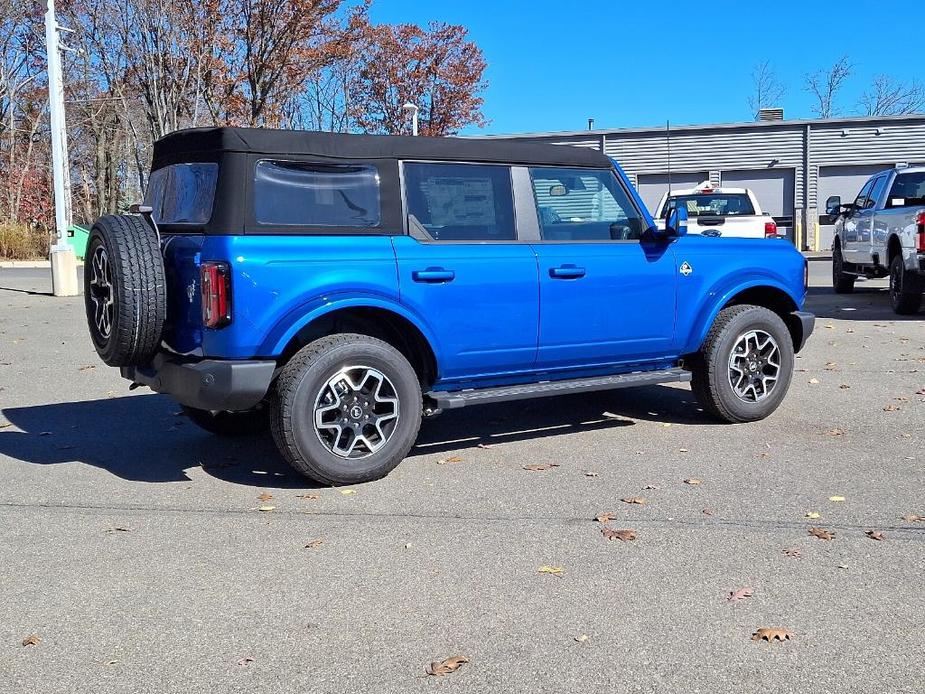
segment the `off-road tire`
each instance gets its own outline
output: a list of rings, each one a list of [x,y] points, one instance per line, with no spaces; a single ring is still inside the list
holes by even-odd
[[[715,319],[700,350],[691,361],[692,390],[698,401],[707,413],[720,420],[730,423],[738,423],[761,420],[774,412],[785,396],[792,378],[794,359],[794,349],[792,337],[781,317],[767,308],[750,305],[736,305],[722,310]],[[772,336],[777,344],[780,354],[780,368],[777,382],[764,399],[757,402],[745,402],[735,394],[729,376],[729,361],[732,351],[740,337],[747,332],[754,329],[762,330]]]
[[[300,473],[323,484],[344,485],[376,480],[388,474],[404,459],[416,440],[422,416],[422,394],[418,376],[406,358],[391,345],[381,340],[361,334],[342,333],[322,337],[303,347],[282,369],[270,402],[270,420],[273,437],[280,452],[286,461]],[[315,428],[314,408],[316,400],[324,385],[343,368],[356,365],[368,366],[381,372],[392,382],[399,404],[399,418],[391,435],[379,450],[364,458],[354,460],[340,457],[327,448]]]
[[[895,313],[899,315],[915,315],[920,309],[922,304],[924,287],[922,277],[917,273],[909,272],[905,267],[902,256],[898,254],[890,262],[889,291],[891,304]]]
[[[166,292],[165,273],[156,233],[141,217],[126,215],[109,215],[101,218],[93,225],[88,242],[84,266],[84,292],[87,321],[94,347],[103,361],[110,366],[137,366],[147,364],[159,349],[166,312]],[[101,296],[112,297],[106,319],[99,318],[98,302]],[[99,280],[103,258],[108,266],[108,288]]]
[[[182,411],[188,419],[202,429],[212,434],[225,437],[233,437],[263,434],[269,430],[269,420],[267,408],[261,406],[247,411],[212,411],[182,406]]]
[[[832,269],[833,276],[832,281],[835,293],[840,294],[852,293],[855,288],[856,276],[845,273],[843,255],[840,246],[836,246],[833,252]]]

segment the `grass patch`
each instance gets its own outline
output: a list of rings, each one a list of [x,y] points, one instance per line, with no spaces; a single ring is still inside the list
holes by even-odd
[[[46,259],[49,253],[50,243],[50,234],[42,228],[33,228],[26,224],[5,221],[0,223],[0,260],[33,260]]]

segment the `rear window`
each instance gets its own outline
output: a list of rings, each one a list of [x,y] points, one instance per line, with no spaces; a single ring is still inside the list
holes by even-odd
[[[371,165],[343,165],[267,160],[262,160],[256,163],[254,185],[254,209],[256,222],[268,225],[365,228],[380,225],[380,182],[378,169]]]
[[[488,241],[511,240],[515,238],[514,210],[510,168],[502,166],[466,164],[420,163],[405,163],[404,168],[405,194],[410,224],[422,227],[431,238],[437,241]]]
[[[754,215],[755,211],[750,199],[747,194],[725,194],[714,193],[710,194],[703,194],[676,196],[669,197],[661,214],[661,218],[666,218],[671,210],[680,205],[686,206],[689,217],[708,216],[731,216]]]
[[[218,163],[184,163],[167,166],[156,170],[151,173],[145,197],[145,205],[151,206],[153,219],[159,224],[190,224],[199,225],[207,223],[212,215],[218,169]]]
[[[895,208],[925,205],[925,172],[917,172],[913,173],[901,174],[896,177],[886,202],[886,207]]]

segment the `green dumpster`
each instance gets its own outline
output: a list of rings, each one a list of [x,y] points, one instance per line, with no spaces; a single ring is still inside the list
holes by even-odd
[[[90,230],[80,225],[70,225],[67,231],[67,242],[74,249],[76,257],[82,261],[85,257],[87,244],[89,238]]]

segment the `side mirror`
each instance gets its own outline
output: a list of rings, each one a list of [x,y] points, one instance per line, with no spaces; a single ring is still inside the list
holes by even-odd
[[[825,206],[826,214],[830,216],[837,216],[840,212],[841,204],[841,200],[840,196],[834,195],[827,198]]]
[[[666,221],[665,234],[669,236],[681,237],[687,235],[687,230],[688,214],[686,205],[672,208],[669,213]]]

